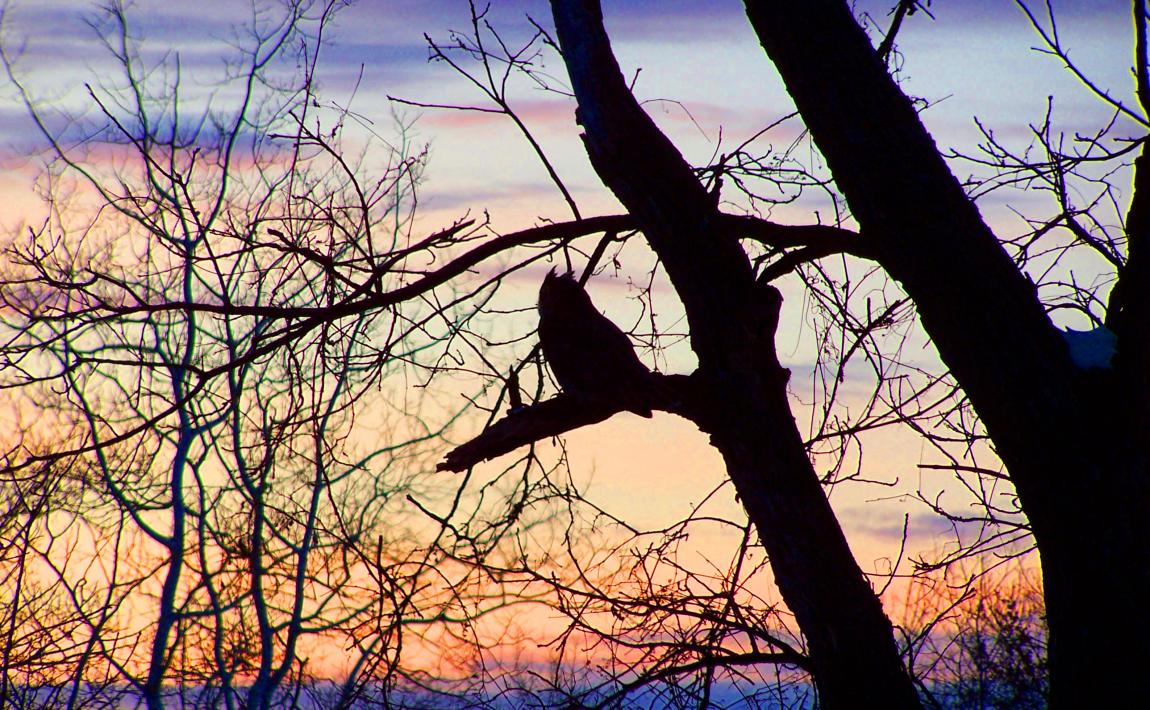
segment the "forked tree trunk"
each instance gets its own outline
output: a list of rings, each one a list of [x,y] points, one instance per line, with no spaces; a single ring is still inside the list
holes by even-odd
[[[690,325],[692,346],[700,361],[697,375],[711,395],[693,417],[723,456],[730,476],[768,554],[779,589],[806,637],[822,706],[829,708],[860,707],[915,708],[920,704],[898,654],[891,627],[872,588],[856,564],[804,448],[786,397],[787,372],[778,363],[773,340],[781,298],[772,286],[755,283],[749,261],[734,236],[716,227],[716,206],[672,144],[661,134],[632,96],[612,54],[597,0],[552,0],[559,41],[577,99],[587,150],[598,175],[634,216],[665,267],[685,307]]]

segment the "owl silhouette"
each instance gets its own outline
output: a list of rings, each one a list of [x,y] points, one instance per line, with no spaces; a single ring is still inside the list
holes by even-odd
[[[650,398],[652,374],[638,358],[628,337],[616,325],[597,310],[586,292],[569,272],[558,276],[553,268],[546,276],[540,288],[538,304],[539,320],[538,330],[542,352],[559,384],[565,393],[590,401],[618,403],[621,408],[644,417],[651,417]]]

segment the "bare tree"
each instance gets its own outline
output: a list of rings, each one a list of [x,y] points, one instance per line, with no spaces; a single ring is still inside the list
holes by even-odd
[[[564,226],[470,244],[488,233],[469,218],[420,234],[413,216],[426,153],[403,134],[390,150],[355,153],[342,142],[377,141],[346,108],[322,101],[314,82],[330,19],[343,3],[302,1],[253,15],[252,24],[236,28],[235,53],[210,91],[188,77],[178,54],[148,52],[124,4],[112,2],[92,24],[112,63],[102,82],[88,85],[83,115],[38,99],[21,74],[20,56],[4,54],[5,67],[41,137],[43,217],[5,240],[2,294],[3,382],[17,427],[7,432],[3,457],[5,596],[3,702],[58,703],[114,702],[110,687],[159,709],[169,700],[215,707],[289,706],[316,681],[343,675],[332,704],[379,696],[413,678],[404,648],[436,643],[426,628],[448,624],[461,603],[433,541],[439,523],[406,500],[451,501],[451,493],[427,478],[445,424],[421,419],[426,388],[410,385],[449,370],[450,347],[469,340],[470,321],[502,276],[467,286],[449,283],[484,259],[519,244],[562,237]],[[454,623],[504,600],[471,598]],[[579,234],[602,228],[601,221],[565,228]],[[351,436],[354,427],[377,431],[379,439]]]
[[[105,37],[125,81],[89,92],[99,119],[86,125],[50,117],[6,63],[49,147],[42,185],[51,217],[10,240],[4,282],[4,380],[22,422],[4,460],[6,564],[17,599],[54,601],[7,606],[5,669],[33,668],[39,629],[68,628],[79,645],[57,648],[44,668],[66,667],[74,706],[91,687],[123,682],[156,707],[173,691],[189,702],[270,706],[301,695],[340,706],[432,702],[706,706],[730,686],[747,702],[806,703],[808,673],[822,706],[920,707],[922,684],[913,663],[927,636],[897,635],[879,600],[903,559],[883,578],[863,573],[826,498],[830,487],[864,479],[858,453],[866,431],[897,426],[915,432],[975,505],[964,513],[922,490],[927,508],[952,520],[960,544],[941,558],[918,561],[923,574],[987,552],[1010,558],[1037,547],[1042,557],[1053,705],[1114,704],[1138,685],[1139,655],[1096,654],[1145,626],[1137,607],[1146,590],[1144,321],[1137,244],[1145,189],[1123,203],[1116,186],[1144,135],[1145,6],[1135,3],[1137,105],[1087,82],[1120,118],[1069,151],[1050,118],[1035,131],[1041,154],[1020,154],[988,133],[984,155],[962,156],[990,174],[964,186],[957,181],[889,70],[898,30],[920,5],[900,2],[877,50],[845,3],[747,4],[752,23],[799,109],[700,166],[691,166],[642,109],[614,56],[594,0],[554,0],[555,33],[537,22],[520,45],[503,40],[473,3],[470,27],[431,52],[470,79],[488,104],[457,107],[507,115],[531,146],[574,219],[501,235],[468,218],[429,232],[412,217],[423,154],[398,150],[381,166],[347,153],[356,115],[323,102],[312,81],[331,4],[299,3],[248,32],[255,40],[230,78],[241,90],[237,109],[187,112],[177,57],[142,65],[122,7],[113,4]],[[699,363],[692,374],[652,374],[643,401],[556,394],[529,329],[500,340],[484,334],[507,276],[544,259],[576,272],[580,283],[638,251],[652,282],[665,273],[686,313],[686,333],[650,317],[650,332],[631,333],[654,351],[685,337]],[[534,443],[627,410],[672,412],[698,425],[722,456],[730,479],[710,494],[738,497],[747,516],[711,516],[703,507],[666,529],[646,530],[595,506]],[[573,96],[591,164],[628,213],[587,218],[507,93],[514,76]],[[774,348],[785,280],[810,294],[816,363],[807,431],[799,429],[792,380]],[[1054,196],[1055,216],[1034,216],[1031,233],[1010,239],[995,236],[974,208],[978,196],[1022,185]],[[440,468],[468,472],[456,479],[420,477],[460,405],[434,396],[467,377],[470,407],[487,417],[483,433],[451,451]],[[505,654],[535,640],[515,625],[516,610],[543,607],[561,616],[544,662]],[[813,191],[831,198],[834,220],[787,226],[761,217],[765,210]],[[801,120],[830,175],[760,144],[776,127]],[[680,551],[692,532],[711,526],[734,540],[730,558],[692,565]],[[323,687],[306,651],[338,638],[352,656],[342,684]],[[1102,277],[1085,285],[1056,268],[1061,254],[1086,249],[1100,256]],[[862,410],[838,407],[848,368],[863,361],[874,387]],[[918,321],[943,358],[938,369],[911,362],[900,351]],[[1085,341],[1058,331],[1049,312],[1073,307],[1098,325]],[[569,92],[538,68],[547,51],[559,49],[571,80]],[[1068,60],[1051,18],[1031,17],[1050,53]],[[1099,583],[1115,598],[1102,613],[1088,605]],[[768,567],[786,607],[759,593]],[[1098,551],[1069,520],[1112,543]],[[386,433],[386,444],[364,446],[363,428]],[[155,629],[131,610],[146,597]],[[432,653],[439,664],[406,663],[407,654]],[[1094,186],[1088,205],[1074,204],[1081,185]],[[474,464],[518,450],[498,467]]]
[[[1041,554],[1050,636],[1051,705],[1114,704],[1141,691],[1142,650],[1115,655],[1127,636],[1144,637],[1146,570],[1145,334],[1139,242],[1144,237],[1140,162],[1134,161],[1134,191],[1122,199],[1118,187],[1145,138],[1146,9],[1133,2],[1135,53],[1133,103],[1094,83],[1071,61],[1052,17],[1030,16],[1048,52],[1063,60],[1097,98],[1113,107],[1115,120],[1073,141],[1058,135],[1050,116],[1034,130],[1038,151],[1018,152],[988,133],[985,155],[971,157],[992,175],[963,186],[953,174],[888,67],[898,29],[919,4],[899,3],[892,28],[877,49],[845,3],[747,4],[748,15],[831,173],[833,190],[843,198],[835,226],[783,226],[722,214],[720,188],[724,177],[756,200],[749,176],[794,186],[779,169],[739,149],[710,166],[692,168],[641,109],[611,52],[598,2],[552,2],[557,35],[591,163],[604,183],[629,210],[683,303],[699,368],[689,376],[664,377],[664,396],[651,396],[651,406],[688,417],[711,437],[766,550],[781,592],[803,633],[820,698],[829,708],[860,703],[913,707],[920,704],[874,592],[853,561],[807,453],[842,451],[866,425],[905,424],[924,435],[951,471],[981,508],[963,515],[926,496],[928,504],[958,523],[982,523],[978,538],[965,541],[950,561],[989,551],[1015,556],[1035,545]],[[827,426],[805,440],[795,426],[773,341],[781,298],[769,282],[796,272],[826,313],[821,389],[832,402],[836,383],[855,354],[868,358],[879,381],[868,417],[844,426]],[[445,467],[460,469],[533,440],[604,419],[614,411],[560,397],[510,415],[448,457]],[[981,218],[975,201],[989,191],[1022,186],[1054,196],[1054,216],[1034,216],[1028,234],[1000,239]],[[948,370],[925,372],[902,362],[878,337],[910,316],[919,319]],[[1097,279],[1074,281],[1062,257],[1085,249],[1099,257]],[[1095,326],[1086,333],[1060,331],[1050,313],[1067,308],[1078,310]],[[882,303],[863,302],[851,272],[881,278]],[[456,48],[479,58],[500,52],[464,37]],[[1113,601],[1101,615],[1091,601],[1101,585]],[[524,54],[498,55],[509,68]],[[826,257],[851,265],[845,277]]]

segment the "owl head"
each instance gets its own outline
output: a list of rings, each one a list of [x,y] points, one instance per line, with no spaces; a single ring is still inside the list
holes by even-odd
[[[554,267],[546,275],[540,288],[538,305],[541,310],[549,310],[562,309],[568,304],[575,302],[585,302],[590,305],[590,299],[587,293],[574,277],[572,272],[557,274]]]

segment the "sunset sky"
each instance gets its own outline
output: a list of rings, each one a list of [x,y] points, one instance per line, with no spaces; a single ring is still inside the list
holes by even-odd
[[[460,0],[362,0],[338,14],[322,64],[323,96],[349,107],[382,134],[391,136],[391,111],[414,120],[413,139],[430,144],[431,158],[418,218],[429,232],[459,217],[488,210],[495,228],[507,231],[571,215],[540,164],[506,119],[481,114],[416,109],[388,103],[388,95],[418,102],[484,105],[481,98],[443,64],[430,64],[424,34],[446,43],[451,29],[468,29],[468,4]],[[1031,50],[1038,40],[1021,9],[1008,0],[940,0],[929,7],[935,18],[914,15],[900,34],[905,90],[933,105],[921,114],[940,145],[972,152],[979,138],[974,117],[1021,150],[1027,143],[1028,125],[1040,121],[1053,95],[1055,124],[1068,135],[1095,130],[1112,114],[1054,59]],[[737,2],[617,0],[604,2],[606,22],[625,73],[638,73],[634,92],[693,164],[701,165],[793,110],[788,98]],[[665,415],[649,422],[625,413],[606,424],[572,433],[568,441],[574,467],[592,483],[591,499],[620,514],[625,506],[641,524],[656,525],[679,517],[723,479],[721,461],[693,426]],[[107,58],[89,25],[92,4],[79,0],[9,0],[5,16],[5,42],[24,45],[16,67],[38,98],[81,105],[85,82],[100,81]],[[897,549],[904,506],[872,502],[914,491],[925,452],[913,435],[883,435],[869,443],[868,470],[874,478],[900,482],[900,486],[853,490],[835,501],[863,569],[874,570]],[[248,0],[138,0],[131,9],[147,52],[178,51],[185,77],[218,77],[224,40],[236,24],[251,18]],[[1101,85],[1123,100],[1132,94],[1128,68],[1132,52],[1127,5],[1117,0],[1053,1],[1061,34],[1074,59]],[[581,149],[571,101],[521,83],[513,93],[515,107],[533,128],[587,215],[618,213],[619,206],[594,176]],[[8,167],[1,179],[0,224],[15,225],[31,203],[28,167],[10,156],[36,144],[27,115],[5,82],[0,93],[0,140]],[[809,354],[797,345],[803,317],[801,295],[789,293],[779,347],[797,397],[808,402]],[[549,27],[548,4],[538,0],[492,0],[490,18],[509,39],[527,36],[529,15]],[[1037,204],[1034,196],[1016,193],[979,204],[1001,234],[1019,230],[1021,224],[1009,209]],[[622,322],[629,313],[625,281],[603,281],[590,286],[597,304]],[[911,508],[914,544],[927,551],[946,524],[920,508]],[[810,223],[825,205],[813,200],[777,209],[770,217],[784,222]],[[865,0],[856,5],[885,29],[893,0]],[[513,282],[525,301],[533,301],[541,272],[530,272]],[[558,87],[565,83],[561,64],[551,56],[546,68]],[[795,135],[794,123],[771,135],[780,142]],[[720,506],[736,505],[729,494]]]

